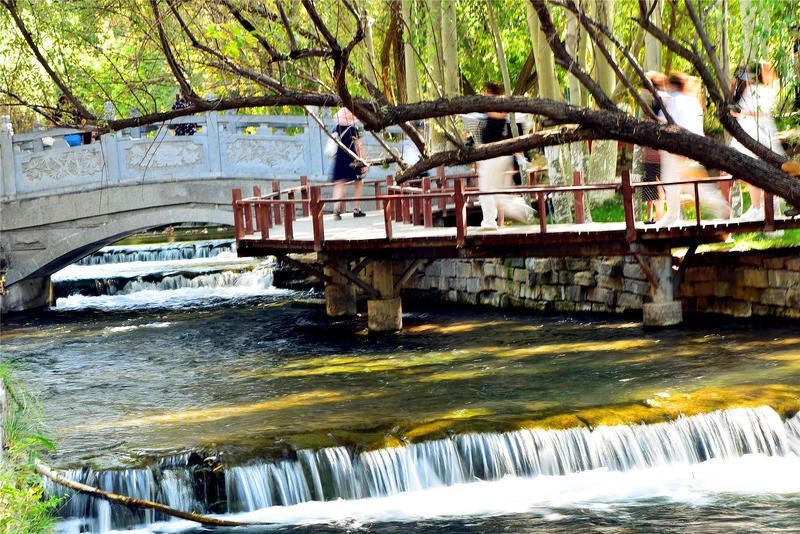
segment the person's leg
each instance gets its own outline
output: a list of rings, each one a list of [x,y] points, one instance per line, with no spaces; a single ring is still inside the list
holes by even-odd
[[[479,200],[483,216],[481,226],[487,228],[496,227],[497,208],[494,195],[480,195]],[[491,160],[477,161],[478,183],[478,187],[479,191],[489,190],[492,189],[492,182],[491,177],[492,169]]]
[[[662,183],[667,184],[675,181],[679,181],[681,177],[682,161],[680,156],[666,153],[662,156]],[[680,186],[675,185],[664,187],[667,207],[666,215],[662,220],[669,222],[674,222],[680,220]]]
[[[337,180],[334,185],[333,195],[333,199],[335,200],[344,199],[345,182],[341,180]],[[334,202],[334,214],[339,215],[344,208],[344,201],[340,201],[338,202]]]
[[[763,201],[763,190],[750,184],[749,188],[751,200],[751,206],[753,206],[759,210],[764,210]]]
[[[363,188],[363,181],[360,179],[356,179],[354,186],[354,197],[358,198],[362,196]],[[355,200],[354,203],[354,211],[359,212],[361,209],[361,200]]]
[[[748,220],[757,220],[764,217],[763,198],[763,191],[759,188],[752,185],[748,185],[751,200],[751,204],[748,210],[742,214],[741,219]]]

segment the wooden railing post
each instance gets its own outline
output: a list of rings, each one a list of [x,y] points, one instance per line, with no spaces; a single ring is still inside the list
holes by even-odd
[[[402,196],[402,222],[408,224],[412,222],[411,217],[410,201],[408,196],[405,191],[405,188],[401,188],[400,192]]]
[[[774,216],[774,198],[773,194],[766,191],[763,192],[765,223],[765,231],[770,232],[775,231]]]
[[[546,233],[546,193],[542,191],[537,192],[538,209],[539,217],[540,231],[542,234]]]
[[[253,225],[251,209],[251,204],[244,205],[244,216],[245,234],[253,234]]]
[[[432,199],[429,197],[425,197],[423,200],[423,222],[425,227],[433,227],[432,216]],[[424,177],[422,182],[423,194],[430,194],[431,190],[431,177]]]
[[[382,186],[381,182],[377,181],[374,184],[374,189],[375,197],[377,197],[381,196],[381,190]],[[383,208],[383,201],[377,200],[376,201],[376,210],[382,210]]]
[[[701,214],[699,194],[699,184],[695,181],[693,185],[694,193],[695,206],[696,218],[696,226],[699,228],[701,225]]]
[[[633,192],[630,179],[630,171],[626,169],[622,171],[621,175],[622,181],[622,191],[626,228],[626,239],[629,243],[636,241],[635,216],[633,206]]]
[[[233,199],[232,203],[233,209],[234,220],[235,236],[237,240],[245,237],[245,233],[241,208],[239,204],[242,198],[242,190],[237,188],[232,190],[232,195]]]
[[[295,204],[292,202],[284,202],[284,223],[283,221],[284,229],[284,235],[286,240],[293,240],[293,212],[295,208]]]
[[[274,220],[276,225],[280,225],[281,221],[280,204],[276,203],[273,204],[274,210]],[[272,187],[273,193],[277,193],[272,200],[280,201],[280,183],[277,181],[272,181]]]
[[[259,212],[260,208],[257,204],[255,208],[256,212],[255,223],[255,227],[256,231],[261,231],[263,217],[259,217]],[[253,196],[257,199],[261,198],[260,186],[253,186]]]
[[[293,220],[296,219],[296,206],[293,202],[292,205],[293,210],[285,212],[288,214],[287,217],[291,217]],[[295,192],[290,190],[287,194],[287,199],[291,201],[295,201]]]
[[[438,190],[446,189],[446,180],[445,176],[444,167],[439,166],[441,167],[437,167],[436,173],[437,179],[436,181]],[[438,207],[441,213],[442,217],[446,216],[446,207],[447,197],[438,197]]]
[[[269,230],[270,226],[269,221],[270,206],[267,204],[256,204],[256,222],[260,229],[261,240],[266,241],[269,237]]]
[[[464,180],[459,178],[459,179],[454,180],[454,198],[456,218],[457,247],[463,247],[466,243],[466,214],[465,191]]]
[[[323,212],[323,204],[321,201],[321,186],[317,185],[310,188],[310,213],[312,221],[312,225],[314,240],[314,249],[318,252],[322,250],[322,246],[324,239]]]
[[[301,197],[303,201],[302,206],[302,216],[305,217],[309,216],[309,207],[308,200],[309,202],[308,177],[303,175],[300,176],[301,190]]]
[[[577,224],[585,224],[585,218],[584,191],[576,190],[572,193],[574,194],[575,214],[575,220]],[[583,178],[582,171],[576,170],[573,174],[573,186],[583,186]]]

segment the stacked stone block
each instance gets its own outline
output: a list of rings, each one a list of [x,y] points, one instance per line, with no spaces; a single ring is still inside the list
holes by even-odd
[[[484,305],[501,308],[509,307],[526,308],[541,311],[622,313],[641,310],[644,304],[651,301],[650,283],[641,267],[632,256],[600,258],[536,258],[436,260],[423,267],[410,282],[411,293],[418,297],[437,298],[452,302]],[[682,302],[685,312],[713,313],[739,317],[768,316],[800,318],[800,251],[790,249],[777,251],[727,252],[701,254],[691,258],[675,296]]]
[[[486,305],[500,308],[509,307],[527,308],[541,311],[580,312],[607,312],[620,313],[640,309],[650,297],[649,283],[640,267],[632,258],[615,257],[594,259],[584,258],[528,258],[453,260],[436,260],[425,266],[411,282],[412,292],[419,297],[432,296],[435,292],[446,301]]]
[[[738,317],[765,316],[800,318],[800,251],[793,249],[774,251],[752,251],[735,254],[731,253],[708,253],[692,258],[676,297],[682,300],[685,311],[730,315]]]

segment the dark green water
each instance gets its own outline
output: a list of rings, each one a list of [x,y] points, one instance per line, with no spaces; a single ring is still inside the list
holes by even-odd
[[[614,412],[620,406],[666,400],[718,388],[736,396],[739,389],[773,385],[800,391],[800,334],[785,324],[708,323],[688,325],[678,330],[646,331],[631,319],[550,317],[452,308],[406,312],[404,332],[385,336],[367,335],[363,319],[337,321],[327,318],[321,308],[293,307],[285,294],[182,309],[50,311],[38,316],[12,318],[3,324],[3,355],[20,364],[27,382],[42,393],[42,403],[58,446],[56,464],[124,465],[137,457],[211,446],[243,454],[285,441],[299,448],[361,442],[370,445],[387,434],[400,438],[436,434],[437,429],[449,427],[458,430],[505,430],[521,421],[594,408]]]
[[[143,295],[73,299],[41,314],[3,318],[2,357],[16,362],[28,387],[41,393],[41,404],[58,450],[47,460],[58,469],[91,465],[102,469],[141,466],[153,458],[195,450],[221,454],[229,463],[284,455],[290,450],[346,445],[354,450],[473,431],[501,432],[545,420],[550,424],[629,423],[689,411],[707,411],[730,404],[796,406],[800,395],[800,333],[796,325],[689,319],[681,329],[646,331],[635,318],[546,316],[452,307],[406,304],[403,332],[380,336],[366,334],[366,319],[331,320],[320,307],[294,306],[291,300],[302,295],[273,289],[225,295],[216,290],[160,292],[149,300]],[[306,503],[287,508],[280,527],[214,532],[615,532],[800,532],[800,464],[794,456],[701,465],[698,469],[585,474],[527,480],[509,480],[433,490],[433,494],[388,497],[378,501]],[[161,525],[136,532],[207,532],[186,524]],[[79,532],[68,525],[62,531]]]

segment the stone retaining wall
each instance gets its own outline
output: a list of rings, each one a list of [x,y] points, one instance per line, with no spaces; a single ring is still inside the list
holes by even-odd
[[[738,253],[722,252],[701,254],[693,258],[676,295],[683,303],[684,310],[690,312],[717,313],[739,317],[766,316],[800,318],[800,250],[795,248],[770,251],[751,251]]]
[[[527,308],[540,311],[625,313],[641,310],[644,303],[650,302],[650,284],[642,269],[632,256],[593,259],[581,258],[535,258],[452,260],[437,260],[421,268],[404,291],[410,297],[503,307]],[[771,251],[705,253],[692,257],[676,295],[682,302],[684,311],[731,315],[736,317],[769,316],[800,318],[800,250],[796,248]]]

